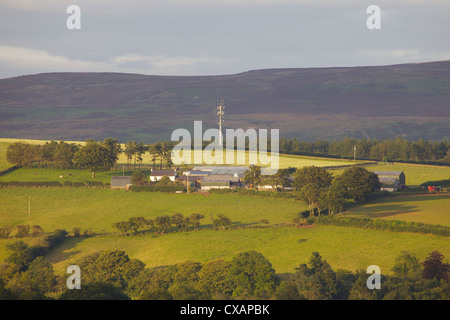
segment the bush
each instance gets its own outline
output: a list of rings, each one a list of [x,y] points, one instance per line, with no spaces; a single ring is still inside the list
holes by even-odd
[[[11,181],[9,182],[0,182],[0,187],[4,188],[7,187],[61,187],[61,183],[57,181],[42,181],[44,182],[36,181]]]
[[[93,187],[102,187],[104,186],[102,182],[100,181],[85,180],[84,183],[86,186]]]
[[[28,225],[17,225],[16,228],[17,230],[16,237],[21,238],[28,236],[29,232],[29,228],[30,229]]]
[[[146,176],[143,172],[139,171],[135,171],[132,175],[131,181],[132,185],[137,186],[141,186],[146,182],[147,178]]]
[[[83,187],[85,186],[84,182],[78,181],[65,181],[62,183],[63,187]]]
[[[378,230],[386,230],[396,232],[408,232],[430,234],[445,236],[450,236],[450,227],[439,225],[432,225],[414,222],[407,222],[395,220],[387,220],[364,218],[349,217],[343,218],[331,216],[322,216],[320,217],[313,217],[306,219],[314,223],[328,225],[347,226],[351,227],[368,228]]]
[[[5,226],[1,228],[0,229],[0,238],[3,239],[7,239],[9,236],[13,228],[10,226]]]

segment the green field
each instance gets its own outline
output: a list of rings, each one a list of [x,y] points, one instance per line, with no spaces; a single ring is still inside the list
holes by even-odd
[[[146,218],[153,218],[160,215],[179,213],[186,215],[197,213],[205,215],[206,223],[210,223],[210,214],[222,213],[230,217],[233,222],[247,224],[254,223],[267,218],[271,224],[291,223],[297,212],[306,209],[302,202],[291,200],[269,199],[258,197],[248,197],[226,194],[221,195],[215,194],[210,196],[199,194],[173,194],[153,192],[138,193],[116,190],[89,188],[12,188],[8,189],[0,189],[0,196],[3,201],[0,210],[0,225],[7,224],[11,225],[22,224],[39,225],[49,232],[57,228],[65,228],[70,231],[73,227],[90,228],[97,232],[113,232],[112,223],[140,215]],[[31,216],[28,216],[28,200],[31,200]]]
[[[209,230],[194,232],[169,234],[157,237],[147,236],[122,237],[106,236],[89,238],[85,240],[73,239],[66,242],[55,250],[48,257],[53,264],[55,269],[63,272],[68,265],[75,263],[84,256],[99,250],[118,249],[123,250],[133,257],[141,260],[149,267],[175,264],[189,260],[203,262],[220,259],[229,260],[238,253],[253,250],[260,252],[269,259],[277,273],[292,273],[299,264],[308,262],[312,252],[317,251],[336,269],[344,269],[353,271],[375,264],[379,266],[385,274],[389,274],[395,259],[403,250],[413,252],[423,260],[432,250],[437,249],[448,258],[450,252],[448,238],[402,233],[395,233],[363,229],[328,226],[317,226],[312,228],[286,228],[249,229],[218,231]]]
[[[133,172],[127,171],[116,171],[96,172],[95,178],[92,178],[92,173],[86,170],[68,169],[60,170],[62,169],[54,169],[20,168],[0,177],[0,181],[57,181],[61,182],[68,181],[99,181],[103,183],[111,183],[111,176],[120,176],[124,175],[131,176]],[[150,169],[142,171],[148,176],[150,172]]]
[[[110,249],[122,249],[132,257],[140,259],[150,267],[171,264],[188,260],[203,262],[218,259],[231,259],[236,253],[254,249],[264,254],[271,262],[278,273],[292,272],[301,263],[307,263],[312,251],[318,251],[335,268],[341,268],[353,271],[360,267],[376,264],[385,272],[389,273],[396,257],[402,250],[412,251],[422,259],[431,251],[437,249],[448,258],[450,250],[448,238],[439,236],[401,233],[335,226],[293,227],[275,227],[274,224],[291,223],[297,212],[306,209],[300,201],[231,195],[213,195],[207,196],[196,194],[133,193],[115,190],[84,188],[19,188],[14,189],[0,189],[2,204],[0,211],[0,225],[14,225],[21,224],[40,225],[47,233],[61,227],[71,232],[74,227],[85,229],[92,228],[98,235],[94,237],[69,239],[50,253],[48,257],[57,271],[62,273],[66,267],[84,256],[97,250]],[[200,231],[190,231],[186,233],[172,233],[155,237],[150,234],[138,236],[121,237],[116,235],[111,223],[135,216],[154,217],[165,214],[171,215],[178,212],[187,215],[195,212],[205,215]],[[261,226],[260,219],[267,219],[271,227],[263,229],[210,230],[210,213],[222,213],[230,217],[234,225]],[[16,240],[0,240],[0,261],[7,257],[6,244]],[[27,203],[31,198],[31,210],[29,216]]]
[[[442,194],[429,194],[413,195],[403,194],[396,196],[377,200],[362,206],[355,207],[342,214],[344,216],[352,216],[400,220],[410,222],[415,222],[431,224],[437,224],[450,226],[450,193]]]

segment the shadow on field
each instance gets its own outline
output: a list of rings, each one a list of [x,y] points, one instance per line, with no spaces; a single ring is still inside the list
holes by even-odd
[[[378,199],[375,201],[364,204],[342,214],[342,216],[351,215],[359,215],[371,218],[380,218],[409,213],[423,211],[418,208],[417,202],[428,201],[441,201],[450,200],[450,193],[445,193],[443,194],[404,194],[394,195],[391,197]],[[416,201],[416,204],[411,203]]]
[[[372,204],[371,206],[362,206],[354,209],[340,215],[345,216],[354,216],[354,215],[367,217],[370,218],[380,218],[392,216],[400,214],[412,213],[413,212],[418,212],[417,206],[398,204],[381,203],[376,205]]]
[[[428,193],[430,194],[410,194],[412,195],[404,194],[394,195],[393,197],[389,198],[385,198],[377,199],[376,203],[377,202],[381,202],[385,203],[394,202],[398,203],[399,202],[404,202],[423,201],[427,201],[434,200],[432,201],[445,200],[450,200],[450,193],[436,194],[438,193],[434,194]]]
[[[59,245],[53,249],[48,257],[49,261],[51,261],[51,263],[58,263],[62,261],[64,261],[75,255],[79,254],[82,251],[76,250],[71,250],[74,248],[80,243],[86,239],[90,238],[89,237],[81,236],[79,237],[71,237],[69,238],[64,240],[62,244]]]
[[[394,204],[390,205],[386,205],[382,205],[365,209],[363,214],[367,217],[372,218],[380,218],[387,217],[395,215],[416,212],[420,211],[421,210],[416,210],[417,206],[410,206],[398,204]]]

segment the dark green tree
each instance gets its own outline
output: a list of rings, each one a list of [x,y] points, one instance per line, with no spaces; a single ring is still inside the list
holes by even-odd
[[[171,227],[172,223],[170,216],[166,215],[161,215],[163,216],[159,216],[154,219],[155,223],[155,224],[159,229],[160,232],[163,233],[167,232]]]
[[[233,291],[233,284],[227,275],[231,266],[230,262],[222,260],[215,260],[204,264],[200,271],[198,273],[198,285],[200,290],[205,294],[208,299],[213,299],[216,297],[230,297]]]
[[[4,226],[0,228],[0,238],[3,239],[7,239],[11,233],[13,228],[12,226]]]
[[[260,186],[262,182],[261,171],[261,167],[253,165],[245,172],[244,179],[245,183],[249,184],[253,187],[258,191],[259,187]]]
[[[68,289],[61,294],[58,300],[131,300],[131,298],[129,297],[119,288],[109,283],[98,282],[83,284],[81,290],[75,289],[70,290]]]
[[[51,265],[46,258],[42,257],[38,257],[32,261],[29,266],[28,269],[22,277],[22,281],[26,282],[29,286],[31,290],[40,293],[44,294],[50,292],[56,284],[56,277],[54,273],[53,269]]]
[[[118,230],[120,234],[120,235],[125,236],[129,235],[130,232],[136,229],[135,225],[130,221],[118,221],[120,222],[113,223],[112,226]]]
[[[444,257],[439,251],[435,250],[436,251],[431,252],[427,258],[423,263],[423,271],[422,276],[426,279],[433,279],[442,280],[448,283],[449,277],[448,273],[450,265],[444,261]]]
[[[73,166],[73,158],[76,152],[77,152],[79,148],[76,144],[70,143],[72,144],[69,144],[63,141],[60,141],[55,147],[53,151],[52,157],[51,157],[54,164],[59,168],[64,169],[69,168]]]
[[[351,167],[346,169],[345,169],[343,173],[337,178],[339,183],[345,190],[348,197],[355,200],[357,203],[364,201],[368,195],[374,192],[379,190],[381,188],[381,184],[376,174],[362,167]]]
[[[298,271],[294,274],[292,279],[296,286],[299,294],[308,300],[328,300],[335,299],[338,292],[336,274],[326,260],[322,259],[318,252],[313,252],[309,262],[309,266],[302,264],[296,269]]]
[[[110,168],[114,166],[118,160],[119,159],[119,155],[123,152],[121,145],[116,139],[110,138],[108,138],[101,142],[101,146],[105,149],[106,149],[107,153],[108,156],[106,160],[109,167]]]
[[[365,270],[359,269],[356,273],[356,280],[353,285],[350,291],[349,296],[349,300],[377,300],[380,298],[380,294],[379,290],[372,290],[368,289],[367,284],[367,280],[370,275],[367,274]],[[382,283],[384,283],[383,278],[382,279]]]
[[[31,248],[27,244],[22,241],[17,241],[6,245],[6,248],[13,252],[5,260],[5,262],[12,263],[17,266],[21,271],[26,270],[35,257]]]
[[[395,263],[391,270],[392,270],[395,276],[402,278],[416,278],[420,275],[421,269],[421,265],[417,256],[406,251],[402,251],[399,256],[395,258]]]
[[[162,169],[164,160],[169,167],[171,162],[170,160],[171,152],[171,148],[169,144],[165,142],[158,142],[151,145],[149,145],[148,150],[153,160],[159,159],[159,168]]]
[[[234,284],[233,297],[244,298],[259,298],[266,299],[270,297],[274,294],[276,286],[279,280],[275,275],[275,271],[272,267],[272,264],[259,252],[252,250],[237,255],[232,259],[230,268],[228,274],[228,279]]]
[[[137,234],[140,228],[141,229],[142,229],[148,225],[148,224],[147,220],[143,217],[132,217],[128,220],[130,228],[133,230],[134,234]]]
[[[95,172],[100,171],[105,171],[109,170],[114,165],[112,156],[109,149],[105,147],[101,144],[92,140],[87,140],[85,146],[81,147],[79,151],[74,155],[74,162],[78,168],[83,169],[89,169],[92,173],[92,178],[95,178]]]
[[[127,160],[128,170],[130,170],[130,167],[131,161],[136,152],[137,146],[136,141],[127,141],[127,143],[125,145],[124,153],[126,157]]]
[[[178,263],[176,266],[176,272],[173,276],[173,280],[174,282],[183,283],[189,283],[193,285],[198,281],[199,277],[199,273],[202,268],[202,266],[200,263],[191,261],[184,261],[186,262]]]
[[[193,284],[189,283],[175,282],[177,283],[175,283],[169,287],[167,291],[174,300],[200,300],[202,297],[202,293],[198,290],[195,288]]]
[[[18,298],[16,294],[13,293],[13,291],[7,288],[6,287],[3,279],[0,278],[0,300],[15,300]]]
[[[313,216],[314,212],[314,207],[318,209],[320,215],[321,208],[323,207],[324,193],[326,193],[327,189],[331,184],[332,180],[332,176],[329,172],[324,169],[320,167],[312,166],[307,166],[302,168],[298,168],[294,174],[293,185],[295,189],[299,191],[299,195],[302,200],[308,205],[310,212],[310,216]]]
[[[22,142],[15,142],[8,145],[6,154],[6,158],[9,163],[20,166],[31,166],[35,162],[40,161],[41,148],[39,145],[35,145]]]
[[[194,229],[198,231],[201,224],[201,220],[205,218],[204,215],[196,213],[194,213],[189,216],[189,220],[192,225],[194,228]]]
[[[338,269],[336,272],[337,292],[335,296],[335,299],[340,300],[347,300],[350,294],[351,288],[352,290],[353,285],[357,279],[357,276],[350,271],[341,269]]]
[[[232,220],[223,214],[218,214],[218,217],[216,218],[213,217],[213,215],[211,215],[214,228],[219,227],[223,229],[232,224]]]
[[[78,265],[83,272],[83,283],[96,283],[100,278],[102,282],[116,286],[122,290],[126,289],[128,281],[134,276],[144,269],[145,264],[138,260],[129,258],[125,252],[117,250],[106,250],[92,254],[83,259]]]
[[[16,233],[16,237],[21,238],[27,237],[29,234],[29,225],[17,225],[16,227],[17,231]]]
[[[346,199],[345,200],[346,191],[344,187],[340,184],[338,179],[333,179],[330,186],[326,192],[322,193],[322,198],[321,200],[323,204],[328,210],[328,214],[333,214],[338,213],[344,211],[345,207]]]
[[[186,230],[182,227],[184,227],[184,223],[185,217],[180,213],[176,213],[171,216],[171,224],[175,225],[180,232]]]

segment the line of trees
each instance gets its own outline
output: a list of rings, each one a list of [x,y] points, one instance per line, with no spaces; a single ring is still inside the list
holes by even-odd
[[[147,219],[143,217],[132,217],[125,221],[121,221],[113,223],[113,227],[117,229],[122,236],[134,235],[145,232],[149,232],[157,234],[162,234],[170,232],[171,230],[181,232],[186,232],[191,226],[194,230],[198,230],[201,224],[201,220],[205,218],[203,214],[194,213],[186,217],[179,213],[176,213],[171,216],[167,215],[162,215],[152,219]]]
[[[39,167],[74,168],[90,169],[95,177],[95,171],[109,170],[117,162],[119,153],[124,153],[127,160],[128,169],[134,164],[134,171],[137,165],[142,165],[143,155],[148,151],[154,166],[158,165],[160,169],[172,166],[171,153],[173,147],[176,142],[157,142],[146,146],[143,142],[127,141],[123,150],[117,139],[108,138],[103,141],[97,142],[91,139],[86,141],[86,146],[72,143],[51,141],[41,145],[18,142],[10,144],[7,149],[7,161],[12,164],[27,167],[35,165]],[[378,140],[346,138],[339,141],[323,141],[307,142],[296,139],[281,138],[279,146],[280,153],[302,154],[346,158],[353,158],[356,146],[356,157],[363,159],[369,159],[381,161],[404,161],[450,163],[450,142],[445,140],[439,141],[426,141],[422,139],[415,141],[410,141],[400,137],[394,139]]]
[[[41,236],[44,232],[43,228],[42,227],[38,225],[33,225],[30,229],[30,225],[16,225],[15,227],[11,226],[6,226],[0,227],[0,239],[8,239],[12,233],[13,229],[16,229],[15,236],[17,238],[22,238],[26,237],[30,235],[30,231],[32,237],[36,237]]]
[[[82,290],[68,290],[65,286],[65,276],[56,276],[50,263],[41,255],[33,255],[28,246],[21,241],[7,246],[11,253],[0,267],[0,299],[49,299],[49,295],[61,300],[128,300],[132,298],[140,300],[194,300],[257,299],[288,300],[444,300],[450,299],[449,265],[444,256],[438,251],[433,251],[421,262],[414,253],[401,252],[397,257],[391,270],[391,275],[381,274],[381,289],[371,290],[367,288],[367,280],[369,276],[364,269],[359,269],[354,272],[342,269],[334,270],[328,262],[317,252],[312,253],[308,262],[300,264],[287,280],[283,280],[277,276],[271,262],[260,253],[254,250],[238,253],[229,261],[219,259],[203,263],[188,261],[168,266],[149,268],[140,260],[129,258],[125,251],[113,250],[105,250],[88,255],[76,263],[82,271]]]
[[[157,216],[153,219],[147,219],[141,216],[137,217],[132,217],[125,221],[121,221],[113,223],[113,227],[117,229],[120,235],[124,236],[141,234],[146,233],[163,234],[171,232],[186,232],[192,230],[198,231],[205,216],[203,214],[193,213],[188,216],[184,216],[180,213],[176,213],[170,216],[166,215]],[[210,216],[213,228],[217,228],[224,229],[232,224],[232,220],[223,214],[219,214],[216,216],[212,214]]]
[[[58,142],[52,141],[51,142],[47,142],[43,145],[31,144],[23,142],[15,142],[9,145],[7,148],[6,158],[9,163],[24,167],[30,167],[35,164],[39,167],[52,167],[61,169],[72,168],[74,165],[73,160],[75,153],[79,150],[80,146],[73,143],[67,143],[63,141]]]
[[[92,171],[92,177],[95,177],[95,172],[102,171],[108,171],[117,163],[120,154],[124,153],[127,159],[128,169],[130,169],[132,161],[134,161],[134,171],[136,168],[136,164],[141,165],[143,160],[143,155],[148,151],[155,166],[157,161],[160,168],[172,166],[171,156],[172,144],[167,142],[159,142],[148,145],[134,141],[128,141],[123,148],[117,139],[108,138],[103,141],[95,141],[91,139],[87,140],[84,146],[73,143],[51,141],[41,145],[22,142],[14,142],[7,147],[6,157],[8,162],[14,165],[25,167],[30,167],[66,169],[71,168],[86,169]]]
[[[332,156],[342,158],[353,158],[354,154],[354,148],[356,145],[356,157],[363,159],[369,159],[381,161],[441,161],[446,163],[450,162],[450,141],[443,140],[441,141],[428,141],[421,139],[414,141],[410,141],[400,137],[393,139],[378,140],[347,138],[336,141],[324,141],[320,140],[313,142],[300,141],[296,138],[280,138],[280,142],[279,147],[280,153],[302,154],[311,155]]]

